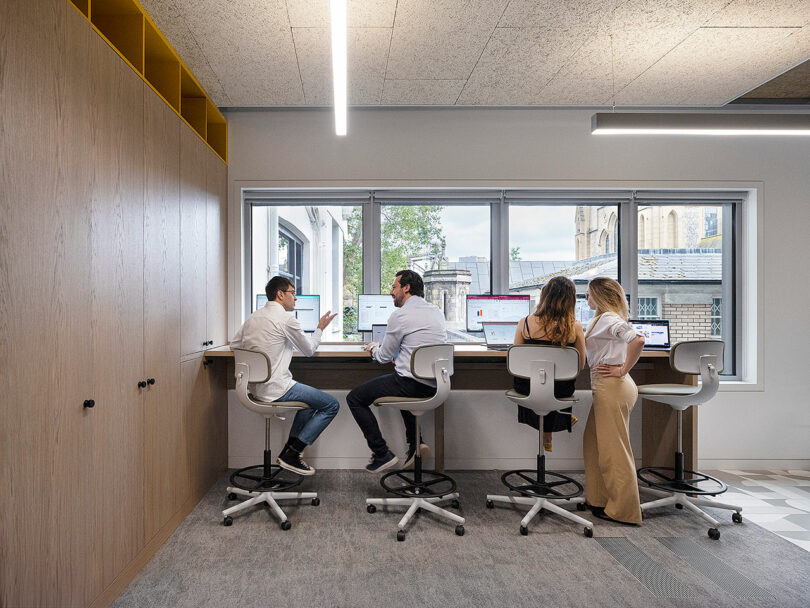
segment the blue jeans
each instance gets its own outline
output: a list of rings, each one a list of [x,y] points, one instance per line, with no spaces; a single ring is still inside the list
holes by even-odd
[[[339,403],[333,396],[307,385],[297,382],[284,394],[276,401],[299,401],[309,404],[309,409],[299,410],[296,414],[290,432],[290,437],[296,437],[307,445],[311,445],[328,425],[336,415],[339,409]]]

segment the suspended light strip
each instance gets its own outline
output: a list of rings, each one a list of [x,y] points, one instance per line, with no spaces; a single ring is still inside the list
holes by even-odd
[[[810,114],[780,114],[660,113],[598,113],[592,116],[592,134],[605,135],[638,134],[705,135],[771,135],[781,136],[810,135]]]
[[[333,74],[335,121],[336,136],[345,136],[347,132],[347,15],[346,0],[330,0]]]

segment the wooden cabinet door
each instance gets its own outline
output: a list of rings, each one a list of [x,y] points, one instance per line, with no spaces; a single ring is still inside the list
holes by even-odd
[[[2,89],[7,92],[0,117],[0,163],[0,357],[0,488],[0,606],[84,606],[95,597],[86,565],[92,558],[91,536],[94,526],[94,494],[87,471],[92,468],[93,410],[83,408],[83,401],[93,397],[90,310],[90,164],[87,154],[90,138],[89,78],[86,69],[91,32],[79,14],[66,1],[1,3],[0,21],[8,24],[0,41],[3,62]],[[42,36],[43,28],[53,35]]]
[[[225,389],[222,375],[224,366],[215,364],[204,365],[202,355],[181,363],[182,403],[188,467],[188,476],[193,496],[200,497],[206,492],[226,467],[227,459],[227,406]]]
[[[102,39],[92,36],[89,67],[92,114],[90,152],[93,170],[91,197],[91,236],[92,250],[91,273],[92,297],[91,301],[92,349],[95,382],[94,439],[95,460],[92,475],[95,492],[93,525],[94,551],[92,566],[103,590],[132,560],[143,545],[143,398],[137,384],[143,377],[143,195],[144,183],[143,110],[143,82]]]
[[[207,147],[187,125],[181,123],[180,130],[180,227],[181,231],[180,252],[181,325],[181,351],[184,355],[199,352],[207,348],[203,343],[208,340],[206,324],[207,291],[206,286],[206,223],[207,195],[206,172],[207,168],[206,157]]]
[[[179,146],[180,122],[174,112],[148,87],[144,87],[144,154],[145,164],[144,187],[144,269],[143,273],[144,331],[144,378],[156,380],[143,391],[145,512],[144,542],[148,542],[189,497],[182,434],[182,410],[180,406],[180,176]]]
[[[227,165],[210,150],[206,153],[208,166],[207,175],[207,229],[206,233],[207,271],[207,339],[213,341],[213,346],[221,346],[227,343],[227,171]]]

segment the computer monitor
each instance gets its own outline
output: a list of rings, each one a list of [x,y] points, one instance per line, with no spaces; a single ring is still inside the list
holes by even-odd
[[[644,350],[669,350],[671,346],[670,342],[669,327],[669,321],[657,319],[652,320],[648,319],[643,320],[631,319],[629,321],[633,326],[638,334],[644,336],[645,340]]]
[[[371,341],[374,342],[381,343],[384,338],[387,329],[387,325],[383,324],[373,324],[372,327],[372,336]]]
[[[393,299],[390,295],[376,294],[360,294],[358,297],[358,331],[372,331],[373,325],[378,324],[378,325],[387,324],[388,319],[395,308]]]
[[[293,313],[300,324],[304,332],[314,332],[320,319],[320,295],[297,295],[295,307]]]
[[[585,294],[577,294],[575,305],[575,319],[580,322],[584,330],[587,330],[588,325],[595,315],[595,311],[590,309]]]
[[[530,295],[467,295],[466,300],[466,321],[467,331],[483,331],[482,322],[516,322],[530,313]]]
[[[487,348],[500,349],[504,349],[513,344],[518,324],[515,322],[488,322],[484,321],[482,325]]]
[[[255,310],[257,310],[265,306],[267,302],[267,298],[266,294],[262,293],[263,294],[256,294],[256,303]]]

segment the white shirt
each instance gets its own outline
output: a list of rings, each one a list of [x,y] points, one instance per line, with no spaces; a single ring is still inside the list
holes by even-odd
[[[307,356],[312,356],[320,344],[322,333],[321,329],[316,329],[311,338],[302,331],[299,321],[278,303],[273,301],[267,303],[248,318],[229,343],[233,347],[262,351],[269,357],[271,368],[271,377],[267,382],[258,384],[248,384],[252,394],[261,400],[272,401],[279,399],[295,384],[289,369],[294,347]]]
[[[587,361],[592,370],[599,364],[617,365],[624,364],[626,359],[627,345],[635,339],[637,335],[634,327],[615,313],[607,312],[600,316],[585,335]]]
[[[378,362],[385,363],[394,360],[396,373],[401,376],[412,378],[422,383],[435,387],[435,381],[414,378],[410,368],[412,350],[419,346],[446,342],[445,320],[443,314],[437,307],[418,296],[410,296],[401,307],[395,309],[389,318],[384,338],[380,346],[373,351],[372,358]]]

